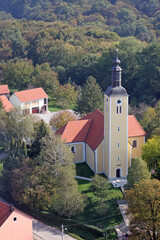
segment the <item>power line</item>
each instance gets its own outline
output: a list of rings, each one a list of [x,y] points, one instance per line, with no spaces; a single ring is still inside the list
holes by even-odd
[[[80,225],[88,223],[93,222],[100,220],[107,219],[107,218],[111,218],[111,217],[120,215],[120,213],[118,214],[116,214],[109,216],[101,218],[88,221],[80,223],[76,223],[71,225],[66,225],[63,227],[68,227]]]

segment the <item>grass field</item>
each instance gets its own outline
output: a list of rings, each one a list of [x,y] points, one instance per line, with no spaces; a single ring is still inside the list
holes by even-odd
[[[62,106],[58,105],[55,101],[56,100],[54,100],[50,98],[49,97],[48,105],[48,109],[50,112],[54,112],[63,110],[67,109],[74,110],[75,106],[76,105]]]

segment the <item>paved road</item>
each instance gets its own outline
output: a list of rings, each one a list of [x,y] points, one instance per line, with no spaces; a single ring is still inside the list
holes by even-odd
[[[35,233],[38,237],[39,235],[40,239],[47,240],[62,240],[62,237],[61,231],[60,231],[53,227],[50,227],[36,220],[33,220],[33,233]],[[64,234],[64,238],[63,239],[66,240],[75,240],[77,239],[73,238],[66,234]]]

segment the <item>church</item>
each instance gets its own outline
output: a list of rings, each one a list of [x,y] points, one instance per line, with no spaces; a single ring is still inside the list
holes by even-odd
[[[57,132],[70,148],[73,153],[73,159],[74,163],[79,163],[86,162],[91,169],[96,173],[100,174],[104,173],[113,184],[115,187],[122,186],[126,181],[128,173],[128,169],[131,165],[131,160],[135,157],[141,157],[141,147],[145,142],[145,136],[146,134],[134,115],[128,115],[128,95],[126,89],[121,86],[121,76],[122,70],[120,66],[120,61],[118,58],[118,50],[116,50],[116,56],[112,70],[112,85],[108,87],[104,93],[104,114],[100,111],[98,109],[82,118],[80,120],[69,122],[57,131]]]

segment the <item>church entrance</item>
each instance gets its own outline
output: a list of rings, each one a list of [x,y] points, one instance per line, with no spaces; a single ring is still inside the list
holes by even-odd
[[[121,169],[117,169],[116,172],[116,178],[121,178]]]

